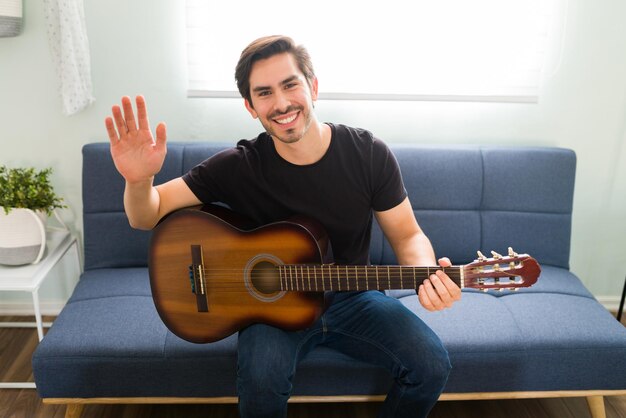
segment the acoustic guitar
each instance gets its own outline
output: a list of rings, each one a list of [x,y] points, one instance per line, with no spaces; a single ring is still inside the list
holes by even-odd
[[[202,343],[220,340],[253,323],[264,323],[290,330],[302,329],[311,325],[324,311],[324,294],[328,291],[354,291],[400,289],[415,289],[436,270],[443,270],[461,288],[512,290],[533,285],[541,272],[538,263],[527,254],[517,254],[510,249],[508,255],[493,254],[489,259],[479,252],[479,259],[467,265],[446,267],[432,266],[335,265],[330,258],[328,238],[322,227],[311,219],[299,217],[253,229],[229,210],[216,206],[178,210],[164,218],[154,230],[150,244],[149,273],[152,293],[156,308],[165,325],[176,335],[191,342]]]

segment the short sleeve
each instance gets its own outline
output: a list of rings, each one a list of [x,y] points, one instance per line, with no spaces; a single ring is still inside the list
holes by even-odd
[[[241,160],[240,151],[234,148],[222,151],[212,156],[196,166],[182,176],[182,178],[199,200],[206,204],[216,202],[223,202],[227,199],[225,191],[231,189],[231,183]]]
[[[404,186],[399,165],[394,155],[384,142],[378,139],[374,139],[373,145],[372,166],[372,208],[376,211],[383,211],[391,209],[404,201],[408,194]]]

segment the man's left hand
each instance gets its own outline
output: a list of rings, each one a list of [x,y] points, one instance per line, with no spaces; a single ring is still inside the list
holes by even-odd
[[[425,280],[418,290],[418,298],[423,307],[429,311],[437,311],[451,307],[453,303],[461,299],[461,291],[458,285],[451,280],[447,274],[440,270],[436,270],[435,274],[431,274],[429,278]],[[445,257],[438,260],[440,267],[449,267],[452,265],[449,258]]]

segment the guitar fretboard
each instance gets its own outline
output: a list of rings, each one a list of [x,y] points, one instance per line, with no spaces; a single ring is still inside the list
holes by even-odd
[[[321,265],[291,265],[277,265],[279,271],[281,290],[290,291],[354,291],[404,289],[417,289],[422,282],[437,270],[443,270],[458,286],[463,287],[462,272],[462,266],[453,266],[444,268],[435,266],[420,267],[416,266],[373,266],[335,265],[331,264]]]

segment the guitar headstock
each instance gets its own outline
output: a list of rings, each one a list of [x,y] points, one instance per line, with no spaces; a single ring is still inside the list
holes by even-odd
[[[508,255],[504,256],[492,251],[492,258],[487,258],[478,250],[478,258],[473,262],[463,267],[464,281],[464,287],[478,289],[486,291],[491,290],[517,290],[523,287],[529,287],[535,284],[541,271],[540,267],[536,260],[527,254],[517,254],[509,246]]]

